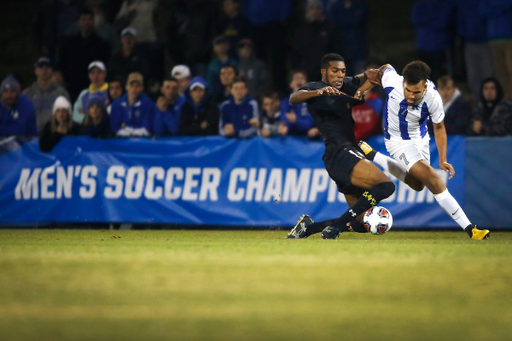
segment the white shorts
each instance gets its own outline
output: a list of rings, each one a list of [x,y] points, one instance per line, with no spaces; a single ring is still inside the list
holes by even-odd
[[[408,171],[417,162],[421,160],[425,160],[430,165],[430,152],[429,137],[426,137],[422,139],[400,140],[385,140],[385,145],[387,150],[392,157],[398,162]]]

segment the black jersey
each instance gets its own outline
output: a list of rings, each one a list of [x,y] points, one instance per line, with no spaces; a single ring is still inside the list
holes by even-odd
[[[316,122],[316,126],[319,130],[324,139],[325,145],[332,144],[336,144],[342,146],[351,146],[356,145],[354,133],[354,127],[355,123],[352,114],[352,106],[364,103],[364,101],[353,98],[357,91],[360,81],[358,77],[345,77],[342,86],[341,91],[348,95],[331,95],[315,97],[310,99],[306,102],[308,110]],[[330,85],[320,82],[309,82],[298,90],[317,90]]]

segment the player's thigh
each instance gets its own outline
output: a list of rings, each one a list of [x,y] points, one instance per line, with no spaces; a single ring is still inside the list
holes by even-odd
[[[354,167],[351,176],[351,183],[355,186],[364,189],[370,189],[376,185],[383,182],[390,182],[391,180],[374,164],[367,159],[363,159],[358,162]]]
[[[445,190],[446,186],[435,170],[425,160],[421,160],[413,165],[409,171],[410,174],[422,182],[433,194],[437,194]]]

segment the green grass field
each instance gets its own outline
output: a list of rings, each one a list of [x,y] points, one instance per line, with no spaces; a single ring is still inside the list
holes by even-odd
[[[316,236],[306,240],[284,240],[285,231],[115,231],[93,230],[0,230],[0,340],[351,340],[512,340],[512,233],[494,233],[489,241],[471,241],[464,232],[391,232],[382,236],[343,233],[339,240],[323,240]]]

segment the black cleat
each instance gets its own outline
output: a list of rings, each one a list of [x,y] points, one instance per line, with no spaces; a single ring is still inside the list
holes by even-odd
[[[285,238],[288,239],[300,239],[307,238],[306,233],[307,226],[308,226],[314,223],[313,219],[308,215],[302,215],[297,224],[289,233]]]
[[[321,233],[322,238],[325,239],[335,239],[339,236],[340,232],[340,229],[336,227],[327,226],[326,229],[325,227]]]

